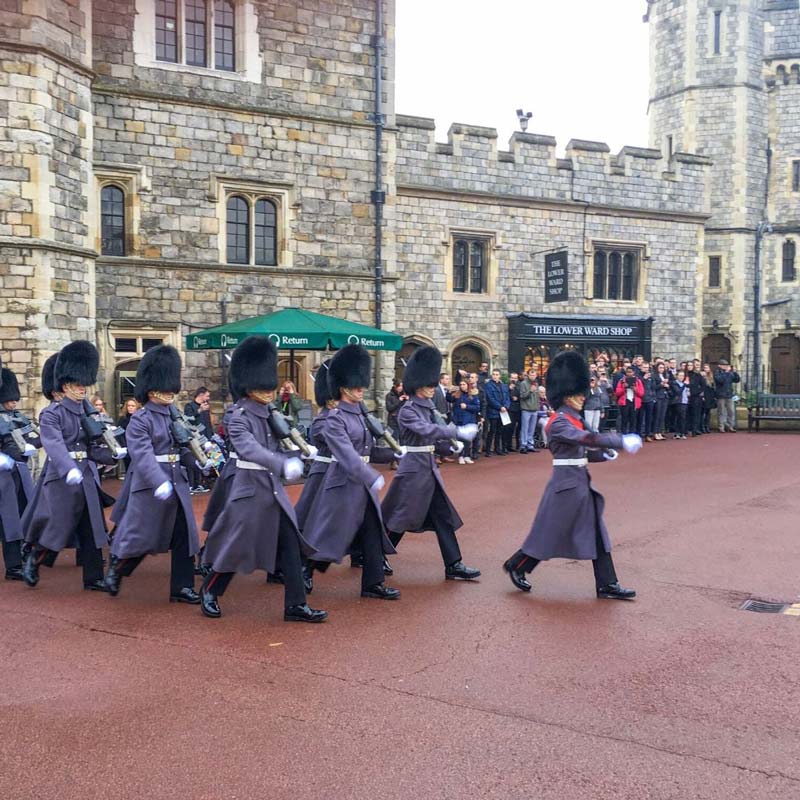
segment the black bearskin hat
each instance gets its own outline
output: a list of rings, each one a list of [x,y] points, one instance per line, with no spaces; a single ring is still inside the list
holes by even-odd
[[[134,395],[136,400],[143,405],[148,401],[148,392],[178,393],[181,388],[181,361],[180,356],[176,349],[169,345],[159,345],[147,350],[140,363],[136,374]]]
[[[10,369],[3,367],[0,371],[0,403],[11,401],[20,401],[20,392],[17,379],[15,373]]]
[[[278,385],[277,358],[277,351],[273,342],[265,336],[248,336],[234,350],[231,359],[229,370],[229,381],[233,395],[241,398],[251,391],[274,391]]]
[[[325,406],[329,400],[339,398],[332,398],[328,382],[328,376],[331,359],[326,359],[320,366],[316,372],[315,377],[314,384],[315,404],[321,408]]]
[[[370,384],[371,360],[369,354],[365,348],[356,344],[350,344],[338,351],[330,361],[328,373],[328,388],[332,398],[338,400],[341,388],[368,388]]]
[[[548,402],[554,410],[558,409],[567,397],[575,395],[586,395],[590,388],[590,374],[587,361],[582,355],[573,350],[567,350],[559,353],[550,364],[545,377]]]
[[[55,383],[55,368],[59,353],[57,352],[48,357],[43,366],[41,373],[41,392],[50,401],[54,401],[53,392],[57,390]]]
[[[59,353],[56,361],[54,373],[54,383],[55,389],[61,391],[64,385],[73,383],[88,387],[96,383],[99,364],[99,354],[96,347],[90,342],[83,340],[79,340],[66,345]]]
[[[412,395],[420,388],[438,385],[441,373],[442,359],[442,354],[437,348],[429,346],[423,346],[416,349],[411,355],[406,365],[402,381],[404,393]]]

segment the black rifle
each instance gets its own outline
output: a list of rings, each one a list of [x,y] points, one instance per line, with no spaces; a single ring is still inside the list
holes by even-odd
[[[203,470],[210,462],[218,475],[218,467],[224,462],[224,457],[218,445],[210,441],[190,419],[177,408],[173,403],[168,406],[171,421],[170,428],[173,439],[177,446],[188,448]]]
[[[312,452],[308,444],[298,429],[291,425],[287,419],[272,402],[267,405],[268,413],[268,422],[272,433],[280,442],[285,451],[292,451],[298,449],[308,458]]]
[[[448,424],[444,416],[438,410],[434,408],[432,411],[433,421],[439,426],[445,428],[449,425]],[[459,440],[456,438],[451,438],[450,440],[454,448],[455,448],[454,452],[457,452],[459,448]]]
[[[35,423],[19,411],[0,411],[0,449],[7,452],[16,462],[24,459],[25,448],[27,444],[32,444],[36,447],[40,447],[39,430]],[[34,441],[26,441],[26,438]]]
[[[385,427],[381,421],[370,412],[362,401],[359,405],[365,419],[365,423],[371,435],[377,440],[383,438],[392,451],[399,454],[403,453],[402,447],[393,436]]]
[[[90,441],[105,444],[109,449],[114,457],[119,457],[124,448],[120,441],[124,434],[124,430],[116,425],[110,418],[95,409],[85,397],[82,402],[84,413],[81,419],[81,425]]]

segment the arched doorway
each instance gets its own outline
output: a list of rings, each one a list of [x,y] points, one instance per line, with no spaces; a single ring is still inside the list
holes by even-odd
[[[708,363],[713,371],[717,366],[721,359],[726,359],[730,364],[731,358],[731,345],[730,341],[725,335],[719,334],[709,334],[703,338],[701,348],[701,359],[703,363]]]
[[[481,347],[474,343],[469,342],[460,345],[452,351],[451,360],[452,378],[454,382],[458,379],[458,371],[462,370],[468,373],[478,373],[481,363],[488,360],[484,351]]]
[[[394,374],[396,380],[402,380],[403,374],[405,369],[405,365],[415,350],[421,346],[419,342],[413,341],[405,341],[401,349],[397,352],[395,357]]]
[[[800,340],[792,334],[783,334],[777,336],[772,340],[770,348],[771,388],[772,393],[779,394],[800,394]]]
[[[114,370],[114,385],[113,410],[107,406],[108,414],[115,419],[121,416],[123,407],[127,400],[134,397],[135,382],[136,374],[141,358],[137,358],[117,363]]]

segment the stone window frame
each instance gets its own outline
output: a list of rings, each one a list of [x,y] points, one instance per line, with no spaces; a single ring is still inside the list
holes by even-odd
[[[219,264],[230,264],[227,260],[227,202],[233,196],[241,196],[247,201],[249,212],[249,240],[247,264],[231,263],[233,267],[292,267],[292,255],[289,248],[291,222],[296,205],[294,201],[294,187],[293,183],[277,182],[264,183],[245,179],[228,178],[224,176],[212,176],[209,198],[216,201],[219,224]],[[276,227],[275,265],[255,264],[255,203],[261,199],[269,200],[276,206]]]
[[[143,339],[160,339],[161,343],[179,347],[180,339],[178,328],[174,326],[159,326],[155,327],[115,325],[111,324],[108,328],[107,334],[109,350],[112,355],[114,364],[142,357],[146,351],[143,346]],[[136,339],[136,349],[132,351],[117,351],[116,346],[117,339]]]
[[[497,300],[496,289],[498,270],[498,251],[502,250],[503,246],[496,231],[488,229],[462,227],[448,227],[446,238],[442,242],[444,246],[444,270],[446,278],[445,285],[444,299],[449,299],[468,302]],[[456,291],[453,287],[453,261],[455,253],[455,242],[462,239],[475,241],[480,240],[486,244],[484,271],[484,288],[482,292]]]
[[[796,158],[789,159],[788,175],[789,191],[792,193],[796,193],[800,192],[800,159]]]
[[[797,283],[798,273],[797,261],[798,257],[798,244],[796,239],[791,236],[787,236],[781,240],[778,254],[778,275],[779,281],[782,285]],[[787,278],[786,266],[788,249],[787,245],[791,245],[791,277]]]
[[[707,252],[705,262],[705,274],[704,287],[707,292],[716,293],[721,293],[725,282],[726,261],[725,254],[721,252]],[[711,258],[719,258],[719,285],[713,287],[710,282],[711,274]]]
[[[90,240],[94,242],[94,250],[104,258],[127,257],[138,255],[141,246],[139,230],[141,212],[140,203],[140,194],[148,192],[150,188],[149,180],[145,168],[139,165],[95,163],[93,167],[96,188],[93,197],[93,212],[90,216],[91,221]],[[110,185],[116,186],[123,190],[125,201],[125,256],[102,255],[102,244],[101,195],[103,188]]]
[[[616,240],[599,238],[590,240],[586,251],[587,263],[585,271],[586,276],[585,287],[585,298],[588,304],[595,306],[604,306],[615,307],[621,305],[626,307],[645,304],[649,255],[649,244],[643,241]],[[623,253],[634,253],[637,257],[638,276],[636,282],[636,291],[634,297],[628,300],[594,296],[594,283],[595,255],[598,249],[606,250]],[[622,272],[619,279],[622,281]]]
[[[135,0],[135,10],[133,39],[134,63],[138,66],[174,72],[186,72],[228,80],[260,83],[262,79],[263,62],[258,31],[258,17],[254,0],[231,0],[234,4],[235,70],[229,70],[212,66],[196,66],[185,63],[184,0],[176,0],[178,9],[177,37],[179,58],[177,62],[164,61],[156,59],[156,0]],[[213,22],[213,0],[208,0],[209,12],[206,35],[207,41],[206,52],[208,63],[215,64],[215,28]]]

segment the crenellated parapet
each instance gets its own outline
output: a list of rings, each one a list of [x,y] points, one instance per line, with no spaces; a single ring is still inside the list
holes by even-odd
[[[667,159],[659,150],[627,146],[614,155],[606,143],[573,139],[568,143],[564,159],[557,156],[555,137],[519,132],[512,134],[506,150],[498,149],[496,129],[456,123],[450,126],[446,143],[436,142],[434,119],[397,115],[397,179],[398,186],[416,186],[433,190],[515,197],[528,201],[565,202],[660,212],[692,214],[706,212],[706,175],[711,162],[707,157],[678,153]]]

